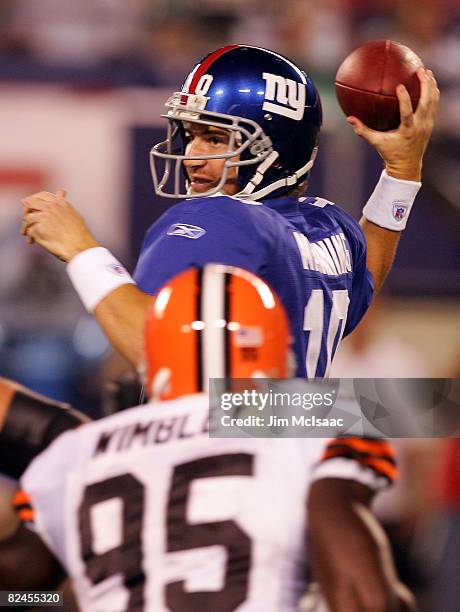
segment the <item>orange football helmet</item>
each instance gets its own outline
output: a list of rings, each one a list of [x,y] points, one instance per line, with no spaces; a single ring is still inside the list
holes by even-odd
[[[191,268],[176,276],[155,295],[147,316],[146,328],[147,384],[148,395],[156,399],[171,399],[188,394],[208,391],[210,378],[248,378],[259,377],[284,378],[288,376],[290,353],[290,335],[288,319],[279,298],[267,284],[255,275],[239,268],[218,264],[209,264],[200,269]]]

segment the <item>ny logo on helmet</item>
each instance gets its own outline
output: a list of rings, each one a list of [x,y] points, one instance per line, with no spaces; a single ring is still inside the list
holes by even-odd
[[[262,75],[266,82],[265,100],[270,100],[263,103],[262,109],[274,113],[299,121],[303,118],[305,108],[306,90],[306,86],[291,79],[268,73],[263,73]],[[275,99],[277,103],[272,103]]]

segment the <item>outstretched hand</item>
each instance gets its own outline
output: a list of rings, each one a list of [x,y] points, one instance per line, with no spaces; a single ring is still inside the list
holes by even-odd
[[[35,242],[63,261],[68,262],[78,253],[92,247],[99,246],[87,227],[84,220],[81,216],[66,199],[66,190],[60,189],[55,194],[48,192],[39,192],[22,200],[23,209],[23,221],[20,233],[27,237],[29,243]]]
[[[398,98],[401,121],[398,129],[384,132],[374,130],[368,127],[355,116],[347,116],[347,121],[353,128],[354,132],[365,140],[376,149],[383,159],[387,173],[395,178],[416,181],[421,181],[421,175],[423,156],[432,132],[440,95],[437,83],[431,70],[421,68],[416,72],[420,82],[420,97],[417,107],[414,113],[409,94],[405,86],[401,84],[396,88],[396,94]]]

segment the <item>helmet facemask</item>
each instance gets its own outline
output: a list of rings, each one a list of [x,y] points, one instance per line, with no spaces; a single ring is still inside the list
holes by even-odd
[[[204,96],[176,92],[166,103],[169,112],[161,116],[168,120],[167,135],[165,140],[155,145],[150,151],[150,164],[155,191],[160,196],[174,198],[204,197],[220,193],[227,182],[230,170],[236,167],[238,172],[243,167],[253,166],[254,170],[250,169],[249,174],[256,176],[260,164],[268,168],[279,156],[274,150],[270,139],[256,122],[242,117],[202,110],[206,102]],[[185,131],[184,122],[223,129],[230,133],[227,149],[224,153],[191,156],[186,153]],[[222,175],[217,185],[202,193],[196,194],[191,193],[187,185],[187,173],[184,166],[184,160],[211,160],[213,159],[224,159]],[[186,176],[186,190],[181,189],[184,172]],[[240,184],[241,192],[248,186]],[[166,190],[169,185],[170,190]]]

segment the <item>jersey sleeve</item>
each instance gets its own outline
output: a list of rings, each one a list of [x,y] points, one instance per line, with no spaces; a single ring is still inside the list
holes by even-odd
[[[394,448],[387,440],[366,438],[348,437],[338,437],[329,441],[321,458],[314,467],[312,473],[312,481],[327,478],[342,478],[356,481],[376,491],[383,489],[392,484],[398,476],[398,470],[396,464],[396,456]]]
[[[344,332],[344,337],[352,332],[366,312],[371,302],[374,291],[374,284],[372,276],[366,266],[366,258],[367,248],[364,234],[358,222],[339,207],[334,207],[334,214],[339,217],[338,220],[344,232],[351,250],[353,265],[353,276],[350,297],[350,301],[347,320]]]
[[[18,385],[16,387],[7,407],[0,433],[0,472],[11,478],[18,480],[35,457],[63,432],[78,426],[90,420],[87,416],[74,409],[70,406],[47,398]]]
[[[30,494],[25,485],[21,483],[21,487],[14,495],[12,501],[13,508],[21,523],[27,528],[37,534],[53,554],[63,562],[63,558],[58,554],[58,550],[47,528],[45,519],[46,513],[43,512],[41,500],[36,499],[35,495]],[[46,504],[50,509],[52,501]],[[35,488],[31,486],[31,491]]]
[[[146,236],[134,275],[135,280],[144,292],[152,294],[172,277],[190,267],[203,265],[207,263],[219,263],[241,267],[259,275],[263,275],[267,259],[271,236],[267,235],[267,228],[256,223],[251,205],[225,197],[216,197],[181,203],[173,207],[152,226]]]
[[[34,531],[43,541],[65,568],[66,566],[66,544],[64,536],[66,515],[65,508],[65,497],[66,475],[71,468],[78,460],[79,455],[78,450],[79,435],[77,429],[62,434],[46,449],[32,461],[20,480],[20,488],[13,500],[13,505],[19,518],[26,527]]]

